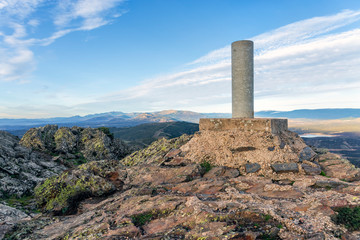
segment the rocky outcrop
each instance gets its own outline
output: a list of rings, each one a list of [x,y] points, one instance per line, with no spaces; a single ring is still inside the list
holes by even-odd
[[[89,161],[107,159],[121,159],[132,151],[131,148],[122,141],[118,139],[114,139],[109,133],[101,130],[101,128],[97,129],[89,128],[71,127],[73,128],[63,127],[59,128],[55,125],[48,125],[44,127],[33,128],[28,131],[19,142],[24,146],[37,150],[59,156],[58,161],[68,160],[67,163],[73,163],[76,165]]]
[[[350,181],[360,181],[360,169],[358,168],[357,168],[346,159],[343,158],[339,155],[328,152],[325,153],[319,156],[319,163],[323,171],[324,175],[334,178],[343,179],[341,180]]]
[[[148,147],[144,149],[135,152],[121,160],[122,164],[129,166],[147,164],[161,165],[168,158],[174,156],[174,151],[170,151],[173,149],[177,150],[175,155],[179,154],[180,150],[177,148],[179,148],[189,141],[193,137],[185,134],[180,137],[168,140],[164,138],[154,142]],[[166,154],[169,153],[169,155]]]
[[[0,198],[7,198],[11,196],[20,197],[27,195],[32,194],[34,188],[39,182],[43,181],[47,178],[54,176],[66,169],[64,166],[52,160],[51,156],[41,153],[32,150],[19,144],[19,139],[16,137],[4,131],[0,131]]]
[[[255,174],[259,167],[255,164],[246,167],[251,173],[240,176],[241,168],[214,166],[205,162],[198,163],[188,159],[180,144],[189,144],[188,137],[165,141],[161,140],[152,144],[146,151],[140,151],[132,155],[133,161],[96,161],[84,164],[77,168],[50,179],[37,188],[37,198],[45,213],[52,213],[51,218],[46,214],[30,221],[19,223],[6,235],[10,239],[16,235],[19,239],[341,239],[359,239],[359,233],[350,231],[333,220],[338,208],[360,205],[360,186],[358,182],[351,183],[321,175],[307,175],[302,172],[280,172],[267,177]],[[304,160],[296,166],[307,164],[312,166],[313,162]]]
[[[30,219],[30,217],[28,215],[21,211],[17,209],[1,204],[0,205],[0,239],[2,239],[7,231],[11,229],[12,226],[21,220]]]
[[[43,151],[43,152],[48,151],[52,152],[55,148],[54,135],[57,130],[58,130],[58,126],[56,125],[47,125],[43,127],[33,128],[32,128],[25,133],[20,142],[20,144],[26,147],[34,149],[34,150]]]

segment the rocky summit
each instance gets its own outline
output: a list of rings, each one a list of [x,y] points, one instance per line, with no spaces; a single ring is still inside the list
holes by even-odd
[[[359,222],[360,187],[359,170],[339,156],[323,151],[308,149],[306,145],[287,153],[298,153],[291,161],[280,161],[272,163],[262,162],[259,158],[259,163],[244,161],[242,166],[223,166],[214,162],[217,158],[206,157],[211,144],[204,145],[202,149],[190,151],[189,145],[198,144],[198,136],[184,136],[169,140],[161,139],[144,149],[136,152],[119,161],[107,160],[90,162],[46,180],[35,189],[36,200],[43,213],[30,220],[19,222],[5,235],[5,239],[203,239],[344,239],[351,240],[360,239]],[[271,154],[286,143],[277,145],[262,144]],[[254,151],[248,146],[239,150],[239,146],[235,146],[234,154],[247,151]],[[195,152],[200,159],[194,160]],[[229,153],[234,148],[229,144]],[[338,172],[334,171],[335,167],[342,170]]]
[[[27,131],[20,141],[20,144],[29,148],[43,152],[45,152],[57,157],[57,161],[70,164],[73,163],[76,165],[83,163],[86,161],[109,159],[121,159],[132,151],[130,147],[122,141],[113,137],[107,128],[96,128],[64,127],[58,128],[58,125],[47,125],[43,127],[33,128]]]

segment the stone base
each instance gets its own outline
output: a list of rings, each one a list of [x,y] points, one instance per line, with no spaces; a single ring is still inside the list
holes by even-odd
[[[231,130],[236,129],[240,131],[249,132],[268,132],[274,134],[279,134],[280,132],[288,130],[288,123],[287,119],[281,119],[259,118],[201,118],[199,124],[199,130],[202,131],[211,130],[216,131]]]

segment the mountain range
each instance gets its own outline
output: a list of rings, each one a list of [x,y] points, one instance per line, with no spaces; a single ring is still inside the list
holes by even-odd
[[[164,110],[165,111],[153,112],[135,112],[131,113],[117,112],[109,112],[94,114],[83,116],[61,117],[51,118],[27,119],[28,118],[16,119],[0,119],[0,130],[6,130],[16,134],[18,130],[26,130],[33,127],[42,126],[48,124],[56,124],[60,126],[73,127],[71,126],[88,127],[99,127],[103,126],[110,127],[129,127],[139,125],[144,123],[165,122],[183,121],[187,122],[198,123],[200,118],[227,118],[231,117],[231,113],[199,113],[190,111]],[[341,109],[305,109],[289,111],[262,111],[254,113],[256,117],[275,118],[288,118],[292,119],[296,118],[309,119],[323,119],[327,120],[331,119],[360,118],[360,109],[343,108]]]

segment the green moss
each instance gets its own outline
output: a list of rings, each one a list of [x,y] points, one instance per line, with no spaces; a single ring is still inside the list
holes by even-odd
[[[352,231],[355,231],[360,230],[360,206],[359,208],[358,206],[353,208],[345,207],[335,209],[338,213],[337,215],[333,217],[334,222],[337,224],[342,224],[348,229]]]
[[[327,176],[325,172],[323,171],[321,171],[320,175],[323,176]]]
[[[267,214],[263,216],[265,221],[270,221],[268,220],[272,219],[272,216],[268,214]]]
[[[151,213],[141,213],[143,214],[139,214],[131,216],[132,221],[135,226],[140,227],[151,221],[151,220],[153,216],[153,214]]]
[[[17,205],[25,206],[30,204],[31,202],[34,198],[34,196],[30,195],[32,196],[24,196],[20,198],[13,196],[7,199],[4,199],[4,200],[9,206],[14,207]]]
[[[37,200],[38,205],[44,209],[45,211],[63,214],[71,212],[76,209],[79,201],[87,197],[92,196],[99,196],[104,194],[112,190],[112,186],[110,183],[106,182],[100,178],[93,176],[83,176],[77,177],[72,175],[68,177],[68,172],[66,172],[57,177],[53,177],[48,179],[41,185],[35,188],[35,196]]]

